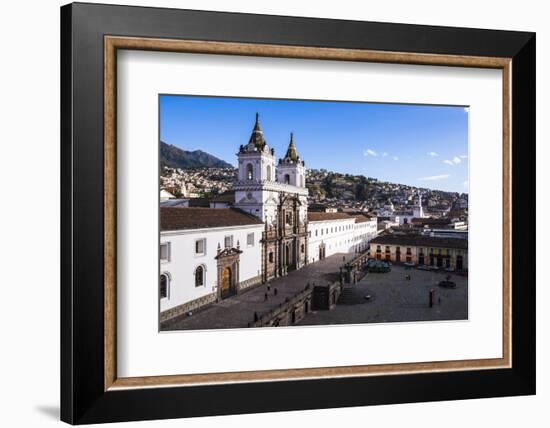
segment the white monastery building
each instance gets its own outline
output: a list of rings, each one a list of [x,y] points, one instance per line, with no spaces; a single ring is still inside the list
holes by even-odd
[[[161,322],[236,294],[336,253],[359,252],[369,250],[369,241],[377,235],[377,219],[366,214],[352,214],[336,212],[308,212],[305,163],[298,154],[292,133],[286,155],[276,162],[274,149],[268,146],[256,114],[256,121],[248,143],[240,146],[238,154],[238,178],[233,187],[234,200],[211,202],[209,208],[195,208],[184,205],[160,208],[161,225],[160,248],[160,298]]]

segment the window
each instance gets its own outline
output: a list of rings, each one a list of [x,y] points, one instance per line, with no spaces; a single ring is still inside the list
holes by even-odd
[[[248,234],[247,235],[247,246],[254,246],[254,233],[250,233]]]
[[[273,252],[270,252],[268,256],[269,262],[272,263],[273,263],[274,259],[273,254]]]
[[[407,247],[406,253],[407,255],[411,255],[411,248],[409,247]]]
[[[289,174],[285,174],[284,177],[284,182],[285,184],[289,184],[290,182],[290,178]]]
[[[301,246],[301,252],[302,254],[305,253],[305,246],[303,243]]]
[[[160,286],[159,294],[161,299],[164,298],[168,298],[169,282],[169,276],[164,273],[160,275]]]
[[[388,253],[390,253],[390,246],[386,246],[385,248],[385,252]]]
[[[377,249],[376,250],[377,252],[381,252],[381,246],[379,245],[377,245]]]
[[[271,178],[271,167],[269,164],[266,169],[266,179],[269,181],[273,180]]]
[[[253,171],[253,165],[249,163],[246,168],[246,179],[249,180],[253,180],[254,176]]]
[[[204,273],[205,271],[203,266],[198,266],[195,270],[195,287],[199,287],[204,285]]]
[[[288,225],[292,225],[292,213],[287,212],[286,215],[286,224]]]
[[[224,241],[224,247],[227,248],[232,248],[233,246],[233,236],[231,235],[227,236],[225,236]]]
[[[166,262],[170,261],[170,243],[162,243],[160,246],[160,259],[162,262]]]
[[[318,230],[315,230],[315,236],[318,236]]]
[[[198,255],[204,255],[206,252],[206,239],[204,238],[200,238],[202,239],[197,239],[195,242],[195,254]]]

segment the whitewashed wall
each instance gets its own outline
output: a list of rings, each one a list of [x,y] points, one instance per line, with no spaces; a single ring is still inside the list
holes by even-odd
[[[350,219],[345,219],[318,221],[310,221],[308,224],[308,263],[319,261],[319,246],[324,243],[325,245],[325,256],[327,257],[336,253],[343,252],[355,252],[355,250],[366,250],[368,246],[368,242],[376,236],[377,232],[377,222],[376,217],[367,222],[356,223],[354,218],[350,216]]]
[[[264,225],[254,225],[198,229],[178,231],[161,232],[160,244],[169,243],[170,247],[170,261],[160,263],[160,274],[167,273],[170,279],[168,297],[161,299],[161,312],[201,297],[216,291],[217,283],[217,262],[216,258],[218,243],[223,250],[224,246],[224,238],[229,235],[233,235],[233,243],[235,248],[240,242],[240,250],[244,252],[240,255],[239,276],[239,282],[261,275],[261,237]],[[205,267],[205,278],[203,286],[195,287],[194,270],[201,265]],[[195,255],[195,240],[206,238],[206,250],[204,255]],[[254,246],[247,246],[247,237],[248,233],[254,233]]]
[[[314,262],[319,260],[319,246],[324,243],[325,245],[325,255],[326,257],[339,252],[349,252],[353,242],[354,229],[355,219],[350,217],[350,219],[344,219],[320,221],[310,221],[308,224],[308,231],[309,235],[308,242],[308,263]]]
[[[354,243],[353,250],[364,251],[368,248],[368,243],[377,236],[377,218],[373,218],[368,221],[360,223],[356,223],[354,229]]]

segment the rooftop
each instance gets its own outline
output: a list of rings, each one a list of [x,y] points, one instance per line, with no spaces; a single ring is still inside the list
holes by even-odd
[[[333,213],[335,212],[308,212],[307,216],[309,222],[323,221],[336,220],[351,220],[355,218],[346,213],[339,212]]]
[[[211,202],[221,202],[234,203],[235,201],[235,192],[234,190],[230,190],[219,194],[211,199]]]
[[[160,215],[161,231],[193,229],[216,227],[222,227],[248,225],[263,225],[262,221],[254,216],[238,209],[232,208],[160,208]]]
[[[350,214],[350,216],[355,218],[356,222],[357,223],[361,223],[370,221],[373,217],[367,214],[363,213],[359,213],[357,214]]]
[[[387,234],[385,235],[381,235],[370,241],[371,244],[392,245],[403,245],[433,247],[439,247],[463,249],[468,249],[468,239],[455,238],[413,234]]]

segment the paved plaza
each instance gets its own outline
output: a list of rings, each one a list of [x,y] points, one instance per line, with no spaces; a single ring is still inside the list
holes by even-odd
[[[468,318],[468,286],[467,277],[451,274],[451,279],[458,286],[453,289],[439,287],[438,283],[446,278],[447,273],[426,271],[394,265],[389,273],[370,273],[365,276],[355,285],[345,285],[337,306],[332,310],[321,310],[311,312],[296,325],[320,325],[445,320],[463,320]],[[339,253],[277,279],[248,291],[213,304],[190,315],[183,315],[162,324],[161,330],[185,330],[238,328],[247,327],[254,319],[254,312],[260,316],[281,304],[304,289],[308,283],[318,285],[326,285],[339,279],[339,267],[353,258],[354,254]],[[434,306],[429,308],[429,293],[432,288],[435,292]],[[410,274],[410,280],[406,279]]]
[[[290,298],[304,289],[308,283],[312,285],[325,285],[339,279],[339,267],[354,257],[354,253],[338,253],[313,264],[308,265],[296,271],[289,272],[286,276],[275,279],[266,284],[213,304],[189,316],[183,315],[163,323],[161,327],[161,331],[175,330],[218,329],[247,327],[249,323],[253,322],[255,312],[260,316],[283,303],[286,298]],[[264,300],[267,292],[268,299]]]
[[[393,265],[390,273],[369,273],[355,285],[346,285],[338,303],[332,311],[314,311],[301,321],[297,325],[354,324],[365,323],[400,322],[442,320],[463,320],[468,319],[468,284],[467,277],[451,274],[451,280],[457,284],[455,289],[444,288],[437,286],[439,282],[445,279],[449,273],[419,270],[415,268],[407,269],[402,266]],[[429,308],[429,293],[432,288],[435,292],[434,307]],[[410,280],[405,279],[410,274]],[[369,300],[364,298],[370,296]]]

